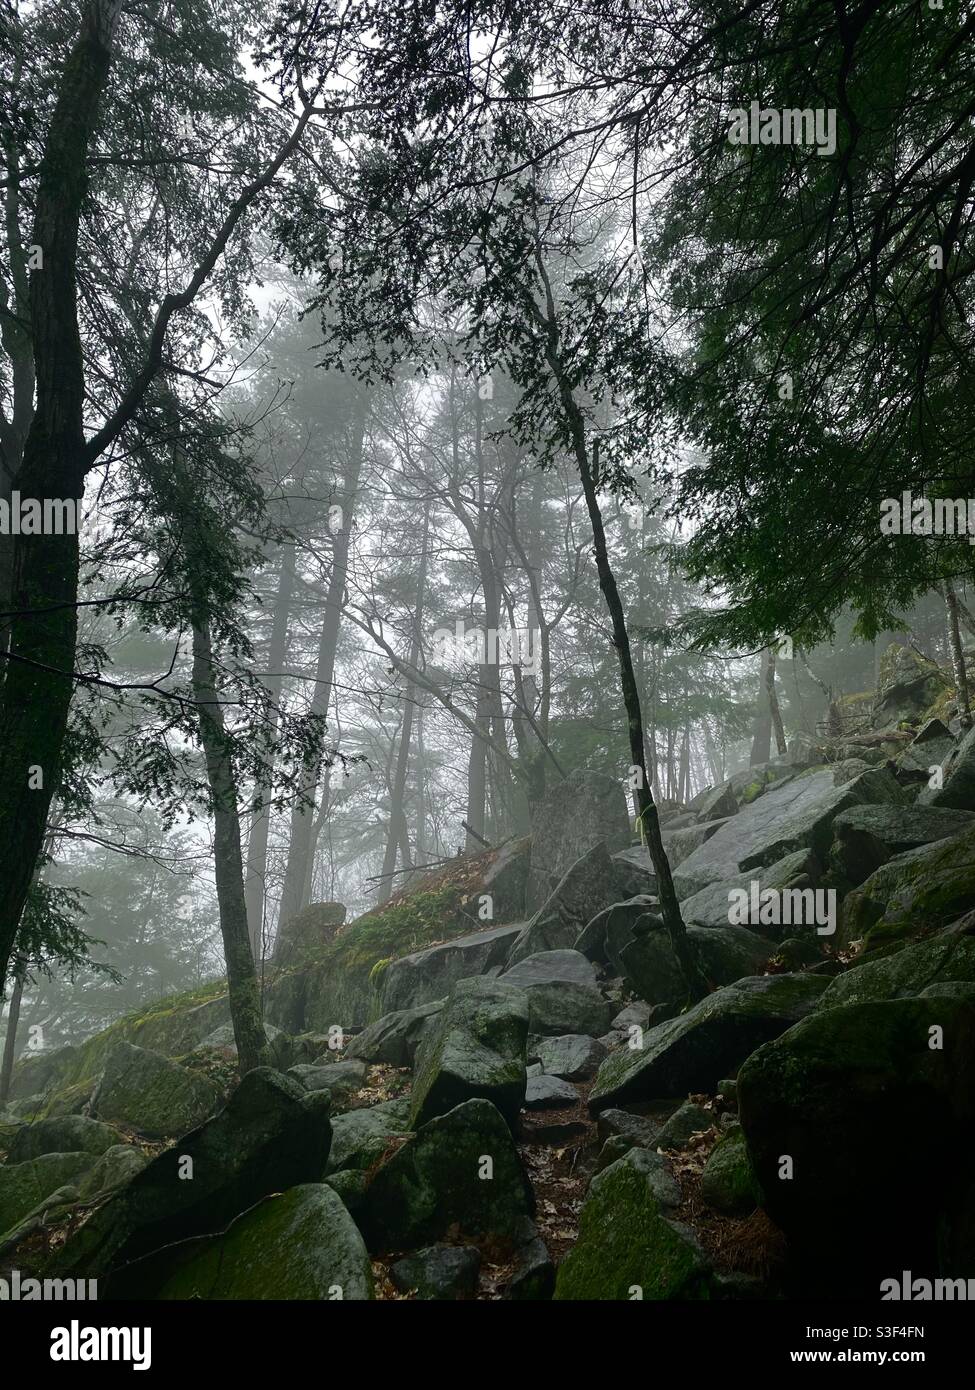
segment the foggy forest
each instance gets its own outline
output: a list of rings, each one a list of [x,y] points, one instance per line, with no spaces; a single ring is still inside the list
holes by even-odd
[[[653,1301],[789,1307],[975,1299],[975,505],[972,448],[975,21],[952,0],[530,0],[2,0],[0,148],[0,1293],[4,1299],[98,1302]],[[50,1350],[53,1360],[104,1359],[97,1329],[75,1328]]]

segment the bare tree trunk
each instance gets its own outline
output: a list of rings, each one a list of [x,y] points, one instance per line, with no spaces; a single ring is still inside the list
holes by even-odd
[[[408,824],[406,814],[406,793],[416,694],[415,683],[408,682],[405,690],[397,759],[391,788],[389,825],[379,887],[379,903],[385,903],[392,894],[392,874],[396,867],[397,849],[404,851],[404,863],[408,854]],[[427,507],[424,518],[417,589],[417,599],[412,626],[410,666],[415,668],[420,658],[421,634],[425,597],[428,555],[429,511]]]
[[[270,1054],[261,1014],[260,990],[248,930],[236,784],[214,674],[210,633],[205,614],[199,610],[193,629],[193,689],[199,712],[199,733],[204,752],[214,818],[214,865],[220,923],[226,967],[230,1009],[241,1074],[268,1063]]]
[[[324,716],[329,707],[342,612],[344,608],[354,507],[362,466],[369,396],[363,387],[357,397],[352,425],[349,457],[343,484],[343,526],[335,541],[316,669],[316,681],[310,707],[313,714]],[[281,929],[306,903],[305,890],[310,879],[315,805],[303,805],[298,798],[292,811],[289,850],[278,920],[279,941]],[[320,746],[307,760],[302,771],[301,786],[305,795],[313,803],[321,776],[322,750]]]
[[[952,582],[948,579],[944,584],[944,592],[948,617],[948,625],[951,651],[961,722],[964,727],[971,728],[972,718],[967,670],[961,639],[959,623],[959,606],[957,596]]]
[[[769,706],[771,726],[774,731],[777,751],[780,756],[784,756],[787,751],[787,746],[778,698],[775,685],[776,665],[776,653],[774,647],[769,647],[767,654],[765,669],[765,687]]]
[[[484,837],[485,824],[487,759],[486,755],[489,730],[488,698],[484,683],[479,681],[476,694],[475,723],[477,731],[472,737],[468,764],[467,787],[467,810],[465,819],[470,829],[466,831],[465,848],[469,851],[476,852],[480,844],[478,836]]]
[[[268,774],[254,790],[254,803],[248,840],[245,888],[249,935],[255,962],[261,962],[267,897],[267,871],[270,813],[271,782]],[[283,546],[279,579],[267,655],[267,674],[264,683],[274,702],[270,720],[276,729],[279,719],[279,706],[283,682],[283,668],[287,657],[288,631],[294,586],[296,560],[295,545],[292,540]]]
[[[0,409],[0,497],[9,504],[13,489],[18,487],[25,440],[33,416],[35,376],[30,321],[30,297],[27,255],[21,232],[20,199],[21,153],[13,124],[4,122],[2,141],[6,177],[4,195],[4,226],[10,282],[9,291],[6,277],[0,277],[0,340],[9,363],[10,416]],[[12,610],[14,535],[2,534],[0,538],[0,651],[6,651],[9,634],[9,619],[2,616]],[[20,56],[14,58],[10,88],[16,93],[23,77]],[[22,37],[23,25],[18,16],[8,14],[6,22],[16,33],[17,41]]]
[[[424,707],[419,705],[416,712],[417,738],[417,749],[415,791],[415,811],[416,861],[421,867],[430,856],[427,839],[426,800],[426,755],[424,739]]]
[[[36,408],[25,439],[19,485],[25,496],[81,500],[88,461],[83,422],[85,391],[83,359],[77,316],[77,246],[80,215],[87,187],[88,153],[109,71],[121,0],[92,0],[85,12],[79,36],[66,59],[41,162],[32,242],[42,248],[45,263],[30,274],[30,318],[36,381]],[[53,792],[59,782],[71,696],[77,632],[78,536],[74,534],[17,536],[11,559],[11,609],[19,612],[10,620],[0,728],[0,988],[2,984],[45,831]],[[31,773],[39,767],[43,784]]]
[[[12,971],[13,985],[9,1006],[2,1063],[0,1067],[0,1109],[4,1108],[9,1095],[13,1068],[16,1055],[16,1043],[26,970],[22,963],[17,963]]]
[[[769,664],[772,659],[771,649],[767,649],[763,655],[763,664],[755,717],[753,725],[753,737],[749,761],[750,767],[769,762],[771,758],[772,717],[767,685]]]
[[[600,587],[609,612],[620,669],[621,690],[627,718],[631,764],[643,774],[637,792],[641,827],[656,874],[661,911],[675,957],[681,967],[691,999],[703,998],[709,990],[686,934],[667,854],[662,843],[658,813],[647,774],[643,722],[624,609],[608,555],[604,525],[597,495],[598,441],[594,444],[592,465],[587,450],[584,418],[561,360],[558,325],[553,294],[540,249],[536,248],[536,262],[546,295],[546,312],[543,316],[532,299],[530,305],[546,332],[546,358],[558,390],[582,485],[593,534],[595,560]]]

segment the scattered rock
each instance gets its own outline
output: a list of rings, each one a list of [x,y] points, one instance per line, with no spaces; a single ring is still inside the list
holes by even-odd
[[[975,811],[975,728],[969,730],[959,744],[950,751],[943,764],[943,785],[939,788],[923,787],[918,799],[920,803],[935,808]]]
[[[710,1130],[715,1122],[714,1113],[693,1101],[688,1100],[681,1105],[663,1126],[656,1140],[656,1147],[663,1150],[684,1148],[696,1134]]]
[[[631,941],[640,924],[653,925],[661,922],[658,898],[649,894],[639,894],[629,899],[612,904],[599,913],[590,921],[574,943],[574,949],[587,957],[590,961],[608,963],[622,975],[621,951]]]
[[[413,1067],[417,1048],[443,1007],[444,999],[416,1007],[387,1014],[367,1027],[351,1041],[346,1050],[345,1057],[358,1058],[370,1064],[382,1063],[398,1067]]]
[[[568,868],[548,897],[521,931],[508,954],[508,968],[536,954],[553,950],[573,947],[583,930],[596,915],[619,898],[619,877],[604,843],[599,842]]]
[[[811,851],[800,849],[767,866],[753,868],[709,885],[682,902],[681,909],[685,922],[711,930],[728,929],[730,917],[730,891],[743,888],[750,893],[751,883],[757,882],[760,890],[813,887],[820,879],[820,863]],[[749,920],[748,926],[774,936],[781,933],[781,927],[763,926],[760,921]]]
[[[523,1132],[522,1142],[532,1145],[556,1148],[564,1148],[584,1138],[588,1132],[586,1124],[581,1121],[560,1121],[547,1124],[533,1124],[530,1129]]]
[[[562,1078],[567,1081],[579,1081],[592,1079],[606,1055],[606,1049],[594,1038],[579,1033],[543,1038],[538,1047],[538,1054],[542,1069],[549,1076]]]
[[[660,1156],[635,1148],[595,1177],[581,1212],[578,1239],[557,1272],[555,1300],[648,1300],[699,1299],[707,1297],[707,1262],[693,1234],[669,1216],[680,1196],[675,1183]]]
[[[533,1196],[509,1129],[501,1113],[487,1100],[474,1098],[427,1122],[376,1170],[368,1189],[359,1223],[371,1251],[410,1249],[439,1241],[455,1226],[466,1235],[515,1235],[521,1219],[533,1215]]]
[[[639,1000],[627,1006],[616,1015],[611,1022],[611,1029],[625,1033],[633,1026],[645,1029],[649,1025],[650,1011],[650,1005],[645,1001]]]
[[[607,1108],[599,1113],[597,1121],[597,1133],[599,1138],[604,1141],[611,1137],[625,1137],[632,1140],[632,1146],[656,1149],[658,1136],[661,1126],[659,1122],[643,1116],[635,1115],[625,1110],[614,1108]]]
[[[848,895],[843,904],[842,942],[849,942],[866,935],[871,946],[900,941],[916,932],[933,930],[950,924],[975,906],[975,826],[952,838],[897,855],[877,870],[856,890]]]
[[[956,748],[956,742],[946,725],[940,719],[931,718],[921,727],[913,740],[895,759],[900,773],[914,773],[925,780],[929,777],[932,767],[944,765]]]
[[[218,1027],[193,1048],[193,1053],[202,1053],[215,1052],[228,1059],[237,1059],[237,1047],[232,1023],[227,1022]],[[265,1022],[264,1027],[269,1046],[271,1063],[276,1069],[285,1070],[294,1062],[294,1039],[288,1034],[271,1024]]]
[[[975,815],[970,811],[948,809],[939,805],[916,804],[912,806],[856,806],[841,812],[833,822],[834,841],[830,857],[838,870],[856,887],[879,867],[896,855],[958,834],[975,824]]]
[[[932,938],[909,945],[891,954],[856,966],[829,983],[817,1006],[821,1010],[847,1004],[917,996],[928,986],[952,982],[975,983],[975,936],[944,933]]]
[[[526,1083],[526,1050],[530,1008],[524,992],[505,981],[479,978],[458,982],[418,1055],[412,1095],[411,1122],[412,1128],[477,1097],[491,1101],[512,1124],[524,1102]]]
[[[351,1059],[346,1061],[293,1066],[286,1074],[295,1079],[308,1092],[327,1090],[336,1098],[355,1093],[365,1084],[368,1072],[366,1063],[357,1059]]]
[[[691,805],[696,814],[699,822],[705,823],[726,818],[735,815],[738,810],[738,801],[730,781],[726,781],[718,786],[699,794]]]
[[[579,1098],[577,1091],[569,1082],[554,1076],[543,1075],[528,1079],[524,1100],[524,1107],[529,1110],[537,1110],[555,1108],[564,1108],[577,1102]]]
[[[812,850],[821,861],[830,847],[832,822],[841,811],[860,802],[906,804],[907,796],[888,768],[869,768],[855,761],[809,770],[770,789],[728,821],[677,869],[674,878],[679,897],[684,901],[718,880],[727,880],[755,868],[770,865],[801,849]]]
[[[471,1246],[434,1245],[418,1251],[398,1261],[389,1268],[389,1276],[395,1287],[403,1293],[415,1291],[420,1299],[450,1301],[471,1296],[477,1288],[481,1259],[479,1251]]]
[[[524,990],[530,1005],[530,1025],[533,1032],[549,1036],[576,1033],[597,1037],[608,1030],[612,1009],[595,984],[595,969],[578,951],[563,949],[539,953],[522,961],[504,973],[500,980]]]
[[[378,1160],[387,1149],[392,1138],[404,1136],[409,1132],[409,1117],[410,1103],[408,1099],[398,1099],[372,1106],[352,1110],[332,1118],[332,1132],[331,1145],[325,1172],[327,1176],[345,1169],[365,1170]]]
[[[736,1125],[718,1141],[710,1152],[701,1177],[701,1197],[714,1209],[725,1214],[735,1216],[746,1215],[762,1203],[762,1195],[751,1163],[742,1129]]]
[[[505,1289],[505,1298],[514,1301],[549,1301],[554,1291],[556,1274],[555,1267],[548,1250],[532,1222],[526,1219],[520,1224],[516,1254],[516,1268]]]

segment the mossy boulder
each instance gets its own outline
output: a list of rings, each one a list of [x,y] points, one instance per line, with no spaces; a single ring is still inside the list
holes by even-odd
[[[494,923],[514,922],[520,917],[527,865],[528,841],[520,840],[475,856],[465,856],[447,870],[432,872],[417,888],[341,927],[327,944],[309,948],[298,961],[274,970],[267,992],[268,1020],[294,1035],[308,1030],[326,1033],[332,1026],[363,1027],[387,1014],[445,997],[454,981],[499,965],[518,929],[487,925],[484,931],[475,930],[484,895],[490,896]],[[433,947],[445,947],[470,937],[466,958],[461,949],[427,957],[415,968],[394,968],[402,960]],[[497,958],[467,966],[499,930],[494,949]]]
[[[79,1195],[84,1200],[103,1192],[113,1191],[123,1186],[144,1169],[150,1160],[141,1150],[131,1145],[116,1144],[102,1153],[79,1183]]]
[[[786,975],[749,977],[712,993],[681,1015],[650,1029],[643,1036],[642,1047],[624,1048],[610,1055],[599,1069],[588,1103],[596,1110],[642,1101],[699,1093],[713,1094],[719,1079],[735,1071],[754,1048],[780,1034],[812,1010],[829,981],[812,975]]]
[[[734,1216],[745,1215],[762,1204],[762,1194],[751,1162],[742,1128],[736,1126],[719,1139],[710,1153],[701,1176],[700,1192],[704,1201],[721,1213]]]
[[[512,1125],[525,1100],[529,1000],[522,990],[498,980],[478,978],[458,982],[437,1020],[436,1027],[419,1051],[413,1087],[410,1121],[413,1128],[475,1097],[491,1101]]]
[[[328,1158],[331,1133],[328,1091],[306,1093],[295,1081],[264,1067],[247,1072],[223,1111],[159,1155],[118,1194],[93,1214],[87,1223],[67,1241],[57,1260],[60,1272],[84,1271],[91,1278],[173,1241],[223,1230],[237,1215],[271,1192],[320,1179]]]
[[[750,803],[765,792],[768,788],[795,775],[798,767],[787,762],[773,760],[768,762],[752,766],[733,775],[729,780],[731,787],[739,802],[739,806]]]
[[[302,1064],[289,1068],[287,1075],[294,1078],[306,1091],[327,1090],[331,1093],[333,1105],[361,1090],[367,1079],[368,1069],[365,1063],[357,1059],[333,1061],[323,1059],[319,1064]]]
[[[951,838],[896,856],[870,876],[856,893],[850,894],[844,902],[842,938],[846,943],[866,934],[870,948],[901,941],[910,936],[947,926],[975,907],[975,826]]]
[[[525,991],[529,1003],[531,1032],[537,1035],[554,1036],[575,1033],[599,1036],[607,1032],[614,1010],[597,987],[595,968],[587,958],[574,949],[551,949],[521,959],[503,973],[501,981]]]
[[[727,925],[727,894],[723,893],[725,926],[692,926],[687,927],[687,939],[706,979],[717,985],[725,985],[754,973],[764,965],[773,949],[767,941],[745,928]],[[638,933],[621,952],[622,971],[631,991],[652,1004],[670,1003],[682,1004],[686,1001],[687,989],[682,970],[673,951],[668,934],[661,924],[656,930]]]
[[[935,1269],[937,1228],[943,1207],[970,1181],[970,1156],[975,1130],[975,1005],[965,999],[902,998],[842,1005],[817,1012],[748,1057],[738,1077],[740,1117],[767,1212],[786,1234],[801,1267],[822,1276],[837,1297],[848,1291],[877,1297],[878,1279],[902,1269]]]
[[[387,1014],[352,1038],[346,1050],[345,1056],[359,1058],[371,1064],[381,1063],[398,1067],[412,1067],[418,1046],[425,1034],[435,1027],[434,1021],[443,1008],[445,1000],[437,1000],[412,1009],[400,1010]]]
[[[95,1156],[89,1152],[74,1153],[47,1153],[23,1162],[0,1164],[0,1235],[15,1227],[53,1193],[67,1186],[75,1187],[95,1162]]]
[[[129,1266],[108,1283],[107,1299],[201,1300],[212,1301],[348,1301],[373,1299],[373,1280],[369,1257],[360,1234],[338,1195],[326,1184],[302,1184],[268,1197],[237,1218],[224,1233],[182,1242]]]
[[[335,1191],[354,1220],[358,1220],[359,1214],[364,1208],[370,1179],[367,1171],[356,1169],[343,1169],[336,1172],[327,1174],[322,1181]]]
[[[111,1052],[92,1098],[92,1112],[102,1120],[120,1123],[151,1138],[172,1138],[193,1129],[220,1108],[223,1098],[222,1090],[206,1076],[175,1063],[157,1053],[119,1041]]]
[[[933,768],[944,766],[957,748],[957,743],[946,724],[939,718],[928,718],[908,745],[900,749],[894,759],[901,774],[910,775],[913,779],[921,781],[929,779]]]
[[[878,959],[864,962],[832,980],[820,999],[816,1009],[821,1010],[847,1004],[916,996],[932,985],[959,982],[975,985],[975,936],[945,932],[926,940],[911,944]]]
[[[698,821],[703,824],[725,818],[736,814],[738,809],[738,800],[730,781],[726,781],[713,788],[707,790],[696,797],[690,808],[696,813]]]
[[[837,872],[852,885],[862,884],[873,872],[898,854],[917,849],[957,835],[975,826],[975,813],[918,804],[911,806],[855,806],[839,814],[833,824],[834,840],[829,859]]]
[[[661,1158],[642,1149],[632,1149],[593,1178],[589,1194],[581,1210],[578,1239],[558,1270],[554,1298],[559,1301],[668,1300],[707,1299],[707,1262],[692,1232],[671,1217],[680,1195]]]
[[[695,1135],[709,1131],[715,1123],[715,1116],[712,1112],[696,1102],[689,1100],[683,1103],[666,1121],[656,1139],[655,1147],[665,1150],[685,1148]]]
[[[950,688],[951,682],[943,670],[934,662],[924,657],[912,647],[892,642],[881,657],[871,722],[875,729],[893,728],[904,723],[918,723],[944,692]]]
[[[62,1117],[40,1120],[22,1127],[10,1147],[7,1159],[8,1163],[18,1163],[50,1153],[86,1152],[97,1156],[121,1142],[118,1132],[109,1126],[80,1115]]]
[[[429,1121],[382,1163],[371,1180],[359,1223],[371,1251],[410,1249],[439,1241],[454,1228],[469,1236],[515,1237],[523,1218],[533,1215],[533,1195],[507,1124],[499,1111],[488,1100],[472,1099]]]
[[[372,1106],[352,1110],[332,1118],[332,1141],[325,1173],[329,1175],[346,1169],[367,1170],[387,1151],[391,1139],[407,1135],[410,1129],[409,1120],[410,1103],[408,1099],[397,1099]]]
[[[535,1049],[544,1074],[570,1081],[579,1081],[592,1079],[606,1055],[606,1048],[598,1040],[583,1034],[568,1034],[541,1039]]]
[[[53,1116],[77,1113],[85,1104],[111,1053],[118,1043],[127,1042],[170,1058],[185,1056],[217,1028],[229,1022],[229,1005],[224,982],[217,981],[199,989],[160,1000],[145,1008],[129,1014],[78,1046],[26,1057],[19,1061],[14,1070],[14,1095],[28,1095],[42,1089],[44,1098],[33,1110],[39,1116]]]

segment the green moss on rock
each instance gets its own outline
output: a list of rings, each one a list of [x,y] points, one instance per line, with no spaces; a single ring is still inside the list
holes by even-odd
[[[649,1174],[635,1157],[643,1151],[633,1150],[599,1174],[582,1209],[577,1241],[558,1270],[554,1299],[572,1301],[707,1299],[707,1263],[691,1231],[669,1218]]]
[[[762,1194],[750,1160],[743,1132],[740,1127],[736,1127],[720,1139],[711,1151],[701,1177],[701,1196],[715,1210],[730,1215],[745,1215],[762,1204]]]
[[[161,1300],[328,1301],[370,1300],[374,1295],[370,1261],[360,1234],[337,1193],[326,1184],[305,1184],[266,1199],[236,1219],[224,1234],[184,1242],[137,1263],[109,1287],[109,1297],[152,1298]]]

